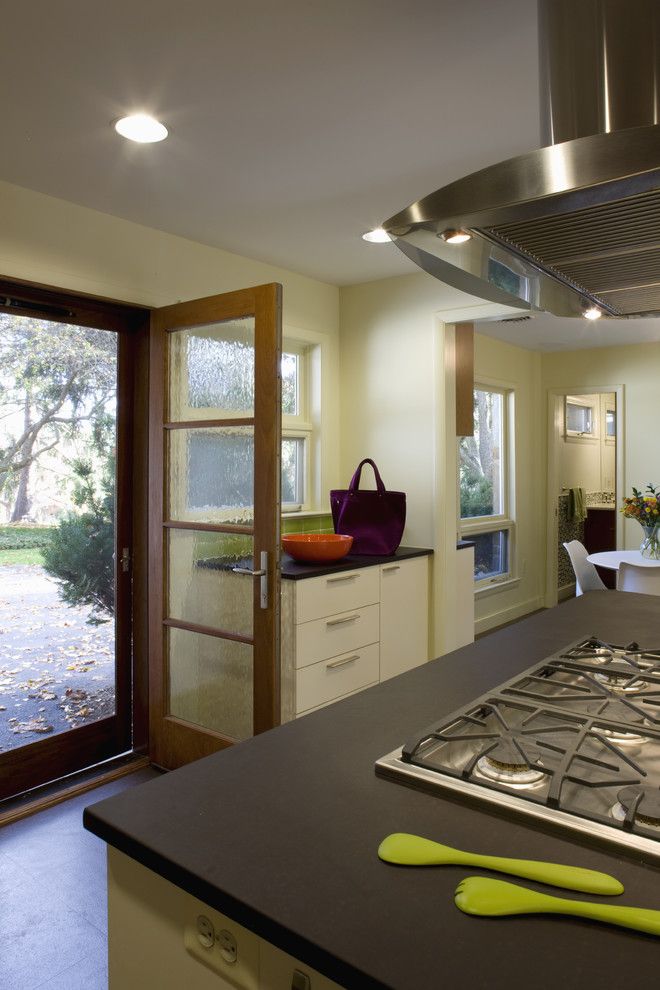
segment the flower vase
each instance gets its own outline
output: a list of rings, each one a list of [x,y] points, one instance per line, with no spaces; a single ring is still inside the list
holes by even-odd
[[[644,538],[640,546],[641,555],[647,559],[660,560],[660,522],[647,525],[641,525],[644,533]]]

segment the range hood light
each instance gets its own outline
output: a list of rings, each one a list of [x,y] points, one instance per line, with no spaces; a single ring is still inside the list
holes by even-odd
[[[471,234],[465,230],[459,229],[446,229],[440,235],[445,242],[452,244],[461,244],[471,240]]]
[[[602,317],[603,314],[601,309],[593,305],[591,305],[583,310],[583,315],[585,319],[592,321],[596,320]]]
[[[160,122],[148,114],[138,113],[121,118],[113,123],[114,128],[121,136],[138,143],[154,143],[164,140],[168,135],[168,129]]]
[[[538,0],[539,60],[543,146],[457,179],[421,198],[382,223],[401,252],[426,273],[467,294],[495,303],[567,317],[659,318],[660,314],[660,77],[657,54],[660,49],[660,3],[656,0],[581,0]],[[459,251],[445,246],[463,243]]]
[[[362,237],[365,241],[372,243],[385,243],[391,241],[391,237],[384,228],[378,227],[363,234]]]

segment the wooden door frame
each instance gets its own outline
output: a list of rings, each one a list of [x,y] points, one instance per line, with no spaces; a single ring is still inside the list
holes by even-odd
[[[152,311],[150,340],[149,407],[149,526],[148,549],[149,571],[149,669],[150,719],[149,750],[155,763],[170,769],[183,763],[172,738],[176,732],[188,753],[186,760],[201,758],[231,744],[232,740],[218,732],[202,730],[168,713],[164,642],[165,612],[165,573],[164,529],[169,525],[165,513],[167,495],[164,480],[166,433],[177,424],[166,423],[168,371],[166,341],[168,333],[184,326],[200,325],[249,316],[255,316],[255,342],[261,341],[260,351],[271,356],[268,361],[258,351],[255,372],[255,419],[259,417],[259,407],[274,408],[279,412],[263,426],[267,446],[274,452],[263,465],[265,476],[278,479],[281,435],[281,340],[266,338],[269,328],[281,326],[281,285],[273,283],[194,300]],[[280,638],[279,605],[280,573],[279,563],[280,505],[280,487],[262,483],[255,464],[254,520],[264,519],[276,534],[273,552],[269,555],[268,578],[269,595],[273,608],[259,609],[259,581],[254,581],[253,600],[255,604],[253,638],[272,644],[270,656],[259,657],[254,649],[255,671],[259,663],[262,676],[254,701],[254,734],[280,724],[279,656]],[[181,529],[218,531],[217,525],[193,522],[176,524]],[[176,624],[194,631],[193,624]],[[199,632],[211,632],[208,628],[196,627]],[[255,539],[254,554],[258,552]]]
[[[149,310],[125,303],[1,276],[0,287],[1,308],[4,312],[115,332],[118,336],[117,384],[123,403],[117,418],[117,437],[116,484],[125,494],[120,503],[116,522],[117,546],[131,547],[132,569],[124,580],[116,580],[118,613],[122,615],[118,638],[117,691],[119,700],[113,732],[108,736],[108,718],[21,747],[21,760],[11,765],[12,794],[17,794],[37,786],[35,768],[47,765],[49,782],[79,770],[79,752],[86,752],[85,768],[132,749],[143,752],[147,739],[147,704],[146,575],[144,548],[147,516],[146,481],[148,394],[146,387],[148,327]],[[5,756],[10,758],[19,750],[10,750]]]

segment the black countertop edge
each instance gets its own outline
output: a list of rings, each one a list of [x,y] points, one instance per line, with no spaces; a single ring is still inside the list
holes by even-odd
[[[368,974],[344,962],[337,956],[310,942],[290,929],[283,926],[253,905],[248,905],[226,893],[196,874],[189,872],[170,860],[159,855],[149,848],[99,821],[85,808],[83,812],[83,825],[105,842],[143,866],[259,936],[344,987],[358,987],[363,990],[393,990],[390,985],[374,979]]]
[[[473,547],[475,547],[475,542],[468,540],[461,540],[457,541],[456,548],[457,550],[461,550]]]
[[[322,576],[340,571],[344,571],[390,563],[422,556],[432,555],[434,551],[429,548],[400,547],[391,555],[349,555],[341,560],[330,564],[322,563],[301,563],[295,560],[288,554],[282,552],[281,565],[281,574],[282,578],[293,580]]]

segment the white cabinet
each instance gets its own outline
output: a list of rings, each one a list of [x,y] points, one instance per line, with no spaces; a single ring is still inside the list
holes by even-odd
[[[420,557],[397,563],[382,565],[380,569],[380,681],[384,680],[413,668],[428,660],[428,578],[429,566],[427,557]]]
[[[356,692],[425,662],[428,658],[429,556],[423,556],[316,577],[282,581],[282,720],[286,721]]]

